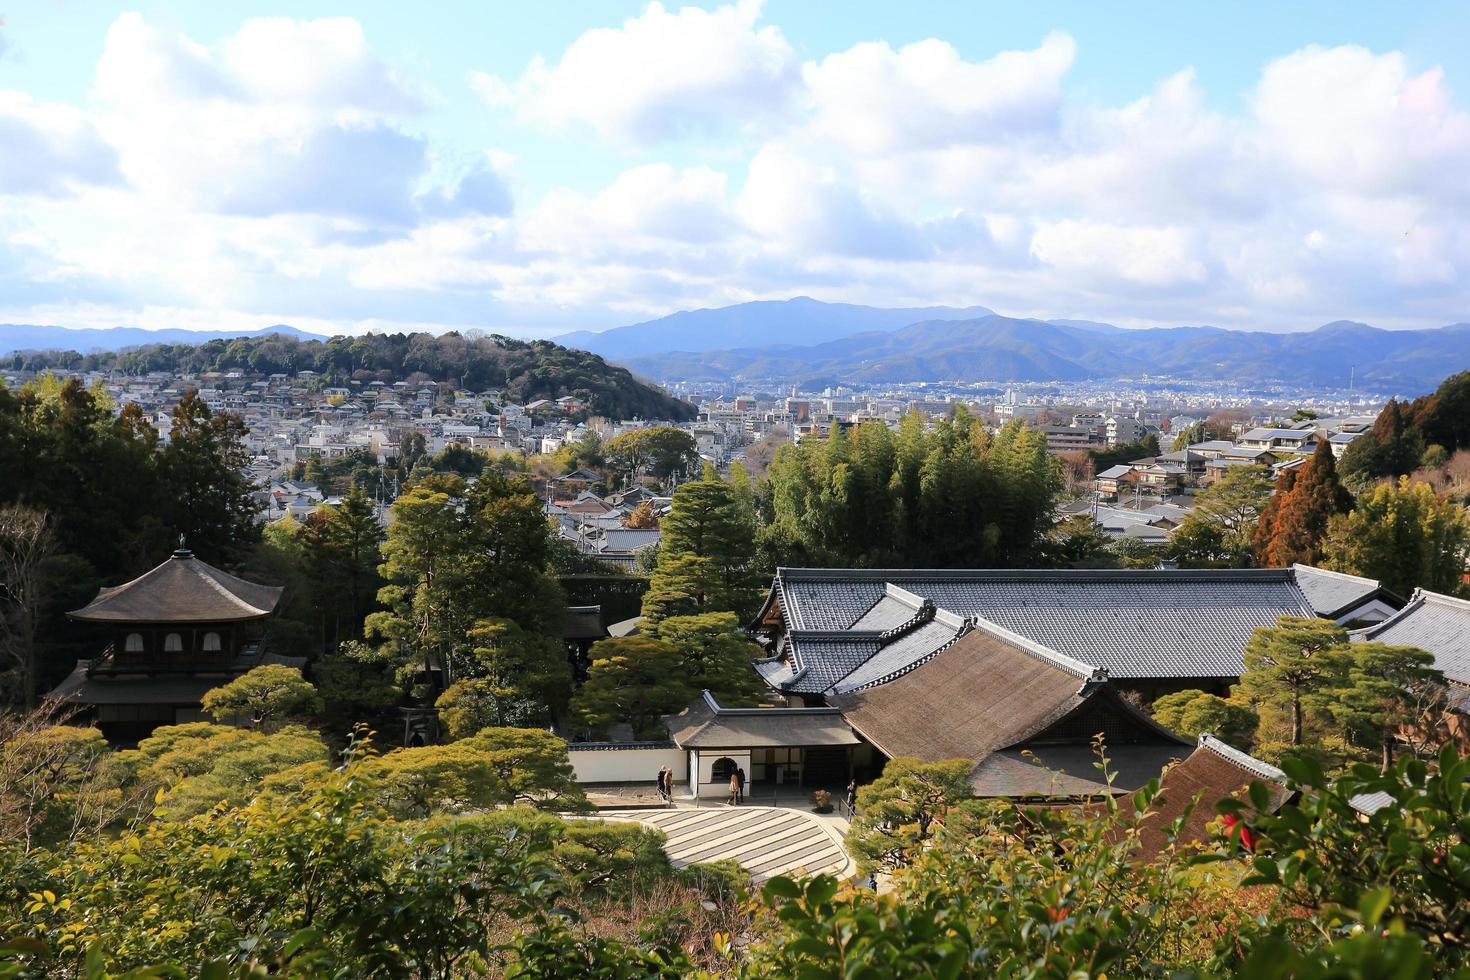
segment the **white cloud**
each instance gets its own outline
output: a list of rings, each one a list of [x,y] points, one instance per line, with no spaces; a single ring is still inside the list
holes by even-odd
[[[1175,227],[1120,226],[1069,219],[1040,226],[1032,237],[1031,251],[1038,260],[1057,270],[1078,277],[1083,283],[1114,284],[1121,283],[1147,287],[1173,288],[1184,285],[1203,285],[1207,279],[1208,272],[1198,237],[1187,230]]]
[[[77,185],[113,183],[118,180],[116,153],[102,138],[84,112],[66,105],[41,103],[22,92],[0,90],[0,194],[37,194],[54,195],[70,193]]]
[[[796,54],[777,27],[759,26],[760,0],[741,0],[712,10],[684,6],[673,12],[657,1],[618,28],[598,28],[582,34],[553,65],[538,56],[514,84],[482,72],[471,73],[472,84],[491,106],[513,106],[521,122],[555,128],[584,125],[606,139],[626,143],[648,143],[683,134],[717,132],[723,125],[743,123],[781,112],[801,81]]]
[[[966,62],[950,44],[933,38],[894,49],[885,42],[864,43],[805,66],[802,73],[815,109],[815,127],[824,135],[860,153],[873,154],[948,146],[1001,142],[1055,125],[1061,93],[1061,80],[1073,61],[1076,45],[1068,34],[1050,33],[1034,51],[1005,51],[983,62]]]
[[[317,213],[350,217],[373,223],[405,224],[413,219],[412,195],[426,165],[424,142],[396,125],[419,109],[419,98],[370,51],[359,24],[347,18],[307,21],[272,18],[247,21],[238,32],[212,48],[157,30],[136,13],[120,16],[109,29],[93,88],[103,132],[119,152],[123,174],[146,195],[185,202],[198,209],[232,214]]]

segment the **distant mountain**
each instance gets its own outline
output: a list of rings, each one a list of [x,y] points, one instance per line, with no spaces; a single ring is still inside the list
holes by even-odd
[[[805,296],[782,301],[755,301],[722,308],[685,311],[646,322],[611,329],[603,332],[579,331],[554,337],[555,342],[597,353],[611,359],[622,360],[671,351],[697,352],[785,344],[818,344],[866,332],[889,331],[924,320],[968,320],[993,315],[993,311],[983,307],[890,309],[822,302]]]
[[[225,331],[176,329],[149,330],[131,327],[87,328],[69,328],[50,326],[0,324],[0,355],[23,350],[69,350],[85,353],[97,351],[116,351],[140,345],[163,343],[203,343],[213,339],[243,337],[257,337],[276,334],[305,339],[322,340],[323,336],[282,324],[255,330]]]
[[[894,331],[868,332],[814,345],[775,344],[714,351],[681,351],[625,359],[634,372],[663,381],[712,381],[836,379],[858,382],[976,381],[1059,381],[1164,375],[1202,380],[1276,381],[1313,386],[1346,386],[1351,371],[1358,383],[1416,392],[1430,390],[1448,374],[1470,365],[1470,322],[1430,330],[1390,331],[1342,320],[1311,331],[1287,334],[1228,330],[1214,327],[1127,329],[1086,321],[1044,321],[991,315],[975,319],[920,321]]]

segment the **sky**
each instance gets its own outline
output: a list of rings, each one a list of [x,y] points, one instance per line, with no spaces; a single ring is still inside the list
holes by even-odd
[[[599,0],[321,4],[160,2],[123,8],[82,0],[28,0],[0,15],[0,323],[241,329],[287,323],[323,333],[471,327],[529,337],[616,326],[685,309],[795,296],[883,306],[984,305],[1013,316],[1089,318],[1138,327],[1192,324],[1293,331],[1344,318],[1402,329],[1470,320],[1470,6],[1462,3],[992,3],[751,0],[696,6]]]

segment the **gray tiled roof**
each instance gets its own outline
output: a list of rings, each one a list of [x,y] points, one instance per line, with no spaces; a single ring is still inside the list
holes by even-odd
[[[1312,608],[1289,570],[865,570],[779,569],[776,584],[791,627],[827,631],[820,645],[798,639],[799,665],[833,685],[878,651],[870,644],[840,641],[839,635],[884,597],[887,582],[930,600],[940,609],[965,618],[982,618],[1075,659],[1107,669],[1113,677],[1235,677],[1242,671],[1242,647],[1255,627],[1273,624],[1280,615],[1311,616]]]
[[[854,690],[876,683],[884,682],[928,660],[961,634],[961,628],[936,619],[880,649],[861,665],[835,683],[835,689],[840,692]]]
[[[874,632],[846,634],[840,633],[798,633],[791,634],[794,667],[797,675],[787,689],[797,693],[820,694],[859,667],[880,650],[878,634]]]
[[[1373,596],[1382,584],[1377,580],[1317,568],[1296,563],[1292,568],[1299,586],[1307,597],[1314,611],[1321,616],[1330,617]]]
[[[1353,640],[1370,640],[1396,645],[1414,646],[1435,654],[1435,666],[1450,679],[1464,684],[1470,682],[1470,601],[1455,598],[1418,589],[1407,605],[1394,616],[1379,624],[1351,633]]]

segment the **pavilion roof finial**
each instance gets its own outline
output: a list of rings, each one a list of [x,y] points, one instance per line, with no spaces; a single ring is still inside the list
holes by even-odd
[[[172,552],[172,557],[181,559],[194,557],[192,551],[187,547],[186,540],[186,534],[180,533],[178,540],[178,548]]]

